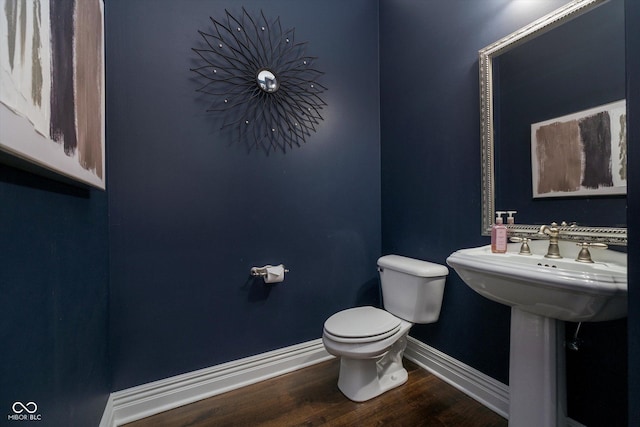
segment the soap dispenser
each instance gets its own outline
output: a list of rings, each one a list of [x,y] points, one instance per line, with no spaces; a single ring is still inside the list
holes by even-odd
[[[507,223],[508,225],[512,225],[515,223],[515,219],[514,215],[518,212],[516,211],[508,211],[506,212],[508,215],[507,219]]]
[[[495,222],[492,227],[491,232],[491,251],[494,253],[506,253],[507,249],[507,227],[503,224],[503,220],[502,215],[506,212],[496,211],[496,218]]]

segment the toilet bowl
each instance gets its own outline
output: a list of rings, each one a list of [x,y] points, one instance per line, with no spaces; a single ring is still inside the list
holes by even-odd
[[[448,270],[446,266],[396,255],[387,255],[378,259],[378,269],[380,273],[384,310],[369,306],[346,309],[331,316],[325,321],[322,340],[326,349],[330,354],[340,357],[340,369],[338,387],[347,398],[357,402],[366,401],[405,383],[409,377],[401,362],[406,346],[408,333],[413,323],[431,323],[437,321],[440,313],[445,281]]]

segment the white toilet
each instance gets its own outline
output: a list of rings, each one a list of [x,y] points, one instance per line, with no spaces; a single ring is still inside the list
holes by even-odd
[[[432,323],[438,320],[442,303],[445,281],[448,270],[446,266],[396,255],[387,255],[378,259],[378,269],[380,273],[384,310],[369,306],[352,308],[341,311],[329,317],[324,324],[323,343],[329,353],[341,358],[338,387],[346,397],[357,402],[366,401],[406,382],[408,375],[402,364],[402,359],[409,330],[414,323]]]

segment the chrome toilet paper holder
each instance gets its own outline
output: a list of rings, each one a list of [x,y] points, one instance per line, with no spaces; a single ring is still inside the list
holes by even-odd
[[[278,267],[282,267],[284,273],[288,273],[290,271],[286,268],[285,268],[283,264],[277,265],[279,266],[266,265],[262,267],[252,267],[250,271],[251,276],[258,277],[266,277],[268,274],[268,269],[271,268]]]

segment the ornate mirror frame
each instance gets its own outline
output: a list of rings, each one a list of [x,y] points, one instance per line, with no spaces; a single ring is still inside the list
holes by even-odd
[[[479,51],[480,105],[481,141],[482,183],[482,235],[489,236],[495,215],[495,165],[494,148],[493,61],[494,57],[506,52],[578,16],[595,8],[609,0],[573,0],[562,7],[495,42],[487,46]],[[562,239],[567,240],[599,242],[609,244],[627,246],[627,228],[571,226],[561,226],[560,230]],[[511,236],[535,238],[539,231],[540,225],[517,224],[508,226]]]

